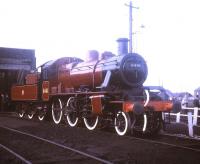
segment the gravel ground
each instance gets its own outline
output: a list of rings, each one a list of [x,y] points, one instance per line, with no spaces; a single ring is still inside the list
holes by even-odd
[[[5,164],[10,163],[17,164],[21,164],[21,161],[5,150],[6,149],[0,148],[0,163],[4,164],[3,163]]]
[[[144,164],[149,163],[155,164],[159,163],[160,164],[164,163],[168,164],[185,163],[190,163],[195,164],[200,163],[200,153],[187,150],[159,144],[147,142],[143,140],[140,140],[129,137],[120,137],[113,133],[109,133],[97,130],[95,131],[88,131],[83,128],[72,128],[62,125],[54,125],[53,123],[24,120],[22,120],[15,118],[4,117],[0,117],[0,125],[6,126],[27,132],[44,138],[49,139],[67,146],[69,146],[83,151],[99,157],[113,162],[114,163],[119,163]],[[0,137],[6,137],[0,133]],[[179,129],[179,126],[174,129]]]

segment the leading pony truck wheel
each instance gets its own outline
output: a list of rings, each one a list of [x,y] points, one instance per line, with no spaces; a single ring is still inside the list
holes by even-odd
[[[115,131],[116,131],[118,135],[122,136],[126,134],[126,133],[130,131],[130,127],[131,123],[130,122],[130,118],[129,114],[122,111],[119,111],[116,116],[115,119],[114,126],[115,124]]]

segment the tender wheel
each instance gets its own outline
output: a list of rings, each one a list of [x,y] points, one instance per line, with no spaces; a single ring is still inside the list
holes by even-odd
[[[20,118],[24,117],[26,109],[24,104],[17,104],[16,107],[17,112]]]
[[[77,125],[79,118],[78,119],[76,108],[77,108],[76,105],[75,99],[74,97],[70,97],[67,102],[67,112],[65,116],[67,121],[69,125],[69,126],[74,127]]]
[[[97,127],[99,118],[98,116],[88,116],[90,117],[85,117],[83,118],[84,122],[85,125],[88,130],[93,130]]]
[[[56,99],[58,100],[53,101],[52,106],[52,115],[53,121],[56,123],[54,124],[59,124],[61,121],[63,112],[62,111],[62,104],[60,99]]]
[[[22,118],[24,116],[25,112],[24,110],[20,110],[18,113],[19,117]]]
[[[38,115],[38,119],[41,121],[43,121],[45,116],[46,115]]]
[[[31,119],[32,119],[34,115],[35,114],[31,113],[29,115],[28,113],[28,118]]]
[[[39,111],[38,115],[38,119],[41,121],[43,121],[46,114],[47,113],[43,110],[41,111]]]
[[[129,117],[128,113],[125,113],[121,111],[119,111],[116,116],[114,124],[115,125],[115,129],[118,135],[122,136],[126,134],[130,129],[130,123],[131,125],[130,120],[130,115]]]

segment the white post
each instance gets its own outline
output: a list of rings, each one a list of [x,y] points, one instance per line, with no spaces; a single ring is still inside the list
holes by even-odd
[[[192,137],[193,137],[193,129],[192,116],[192,112],[188,112],[188,122],[189,136]]]
[[[162,119],[164,122],[165,118],[165,114],[166,113],[162,112]]]
[[[176,123],[180,123],[180,113],[179,111],[176,115]]]
[[[198,111],[198,107],[196,107],[194,108],[193,121],[193,125],[195,125],[196,127],[197,123]]]

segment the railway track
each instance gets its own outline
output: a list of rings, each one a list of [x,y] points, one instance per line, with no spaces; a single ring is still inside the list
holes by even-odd
[[[5,161],[6,164],[6,160],[7,161],[11,162],[12,160],[12,163],[18,162],[22,162],[27,164],[31,164],[32,163],[28,160],[27,160],[22,156],[12,150],[4,145],[0,144],[0,148],[5,150],[6,152],[1,151],[1,155],[0,153],[1,156],[0,161]],[[11,155],[10,156],[10,157],[7,156]],[[8,154],[9,153],[11,154]]]
[[[175,138],[176,141],[179,137],[182,140],[193,140],[194,142],[196,141],[200,141],[200,137],[197,136],[192,138],[193,137],[190,137],[184,134],[175,134],[169,133],[165,131],[163,131],[158,135],[160,136],[156,137],[156,141],[159,138],[161,138],[161,136],[166,137],[164,138],[168,137],[172,139],[173,138]],[[22,118],[18,117],[18,114],[14,112],[4,112],[2,113],[1,111],[0,116],[10,117],[21,120],[28,120],[34,122],[39,122],[38,119],[31,119],[31,120],[27,117],[28,118],[24,117]],[[65,125],[64,121],[63,123],[60,123],[60,125],[65,126]],[[49,124],[50,122],[43,121],[43,123],[45,123]],[[140,139],[142,138],[140,137],[135,137]],[[102,130],[105,132],[108,132],[106,131]],[[53,122],[52,124],[54,124]],[[133,135],[132,137],[134,137]],[[147,137],[146,139],[148,139]],[[87,129],[86,130],[87,132]]]
[[[159,134],[159,135],[155,137],[145,138],[130,136],[124,136],[130,139],[134,139],[154,144],[158,144],[168,146],[172,148],[185,150],[195,152],[200,153],[200,142],[199,140],[183,137],[182,137],[175,135],[171,135],[163,133],[164,134]]]
[[[44,147],[48,147],[49,147],[49,144],[52,149],[51,149],[48,156],[51,157],[52,155],[51,151],[55,151],[57,156],[60,156],[58,161],[56,158],[56,162],[62,162],[64,163],[69,162],[72,160],[77,160],[78,163],[82,163],[80,161],[84,162],[85,163],[101,163],[110,164],[113,162],[108,161],[92,155],[76,149],[66,146],[63,145],[50,140],[39,137],[35,135],[24,132],[18,130],[3,126],[0,126],[0,132],[7,136],[6,139],[10,141],[12,138],[9,139],[8,135],[12,135],[17,141],[19,145],[20,142],[20,145],[30,143],[34,143],[35,148],[31,150],[30,147],[27,151],[32,151],[31,155],[26,153],[26,149],[22,151],[24,152],[20,152],[24,155],[19,155],[19,154],[15,152],[18,150],[13,151],[13,150],[4,145],[0,144],[0,147],[6,150],[23,162],[28,164],[33,163],[41,163],[42,161],[47,162],[53,162],[46,157],[44,158],[46,159],[39,158],[39,162],[36,158],[36,155],[38,159],[38,153],[34,153],[34,151],[39,150],[41,155]],[[16,144],[9,144],[10,147],[14,147],[12,148],[15,149]],[[60,151],[56,149],[61,149],[65,150],[63,155],[63,151]],[[45,148],[44,150],[46,153],[47,149]],[[43,145],[42,147],[39,145]],[[32,148],[32,145],[28,145],[31,146]],[[4,142],[6,142],[5,139]],[[2,138],[1,141],[2,143]],[[24,145],[23,148],[25,147]],[[44,145],[45,142],[45,146]]]
[[[3,116],[17,116],[17,113],[15,112],[0,112],[0,115]]]
[[[187,125],[183,124],[178,125],[182,127],[178,128],[180,129],[175,128],[178,130],[176,135],[175,130],[171,131],[171,129],[170,129],[171,127],[176,125],[177,124],[173,122],[170,124],[172,124],[169,129],[168,127],[167,130],[163,132],[160,135],[173,137],[178,138],[183,138],[193,140],[198,140],[196,141],[200,140],[200,136],[196,136],[192,138],[193,137],[189,137],[185,134],[188,132],[184,132],[187,131],[187,127],[188,129]],[[18,114],[15,112],[0,112],[0,116],[10,117],[22,120],[29,120],[34,122],[38,122],[40,121],[36,118],[31,119],[31,120],[27,117],[20,118]],[[183,126],[185,126],[183,132],[184,134],[182,134],[180,133],[181,129],[179,128],[183,128]],[[65,121],[62,122],[59,124],[64,126],[67,124],[63,122]],[[42,121],[42,123],[51,123],[48,121]],[[169,131],[170,131],[170,133],[166,132]],[[53,121],[52,124],[54,124]]]
[[[176,134],[172,134],[165,132],[161,131],[157,136],[150,137],[134,134],[130,134],[122,137],[129,139],[130,140],[137,140],[148,143],[163,145],[168,146],[173,148],[185,150],[193,152],[200,153],[200,138],[192,138],[185,135]],[[111,133],[106,131],[105,133]],[[114,133],[113,135],[115,135]]]
[[[109,162],[118,163],[154,163],[162,163],[163,160],[165,164],[166,163],[194,163],[199,163],[200,159],[200,141],[195,139],[187,138],[171,135],[164,133],[159,135],[155,137],[147,138],[138,137],[133,135],[120,137],[113,133],[109,131],[100,130],[96,130],[91,132],[84,128],[79,127],[77,128],[70,128],[62,124],[58,126],[52,123],[48,122],[40,122],[35,120],[27,121],[27,119],[21,119],[15,118],[8,116],[11,120],[16,121],[22,122],[28,125],[16,128],[21,130],[45,138],[51,139],[55,142],[65,146],[67,145],[76,149],[83,150],[88,153],[93,155],[104,159]],[[10,125],[8,126],[16,129],[14,125]],[[51,129],[54,133],[49,132]],[[4,115],[5,119],[8,117]]]

